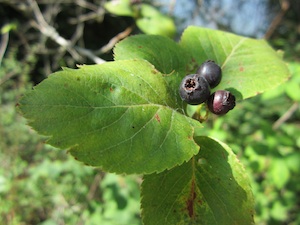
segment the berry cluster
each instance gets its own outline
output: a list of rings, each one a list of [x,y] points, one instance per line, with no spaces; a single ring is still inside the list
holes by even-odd
[[[235,96],[228,91],[223,90],[219,90],[210,95],[210,89],[216,87],[220,83],[222,76],[222,70],[215,62],[211,60],[207,60],[198,68],[196,74],[191,74],[184,77],[180,85],[179,91],[181,98],[189,104],[194,105],[200,104],[206,102],[209,110],[213,113],[218,115],[222,115],[226,114],[230,110],[232,110],[235,106]]]

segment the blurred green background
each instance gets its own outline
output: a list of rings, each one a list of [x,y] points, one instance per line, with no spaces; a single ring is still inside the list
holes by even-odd
[[[77,64],[95,64],[94,56],[106,60],[112,60],[112,48],[114,43],[131,34],[159,32],[161,28],[153,29],[163,17],[170,26],[170,31],[162,29],[161,34],[171,36],[177,40],[185,27],[190,24],[230,31],[235,33],[258,38],[265,37],[275,49],[281,49],[291,72],[291,77],[288,82],[273,90],[238,103],[235,109],[225,116],[221,117],[210,115],[209,120],[204,124],[207,135],[220,139],[232,148],[244,165],[251,181],[256,203],[256,211],[255,220],[257,224],[300,224],[300,106],[300,2],[296,0],[226,1],[216,0],[204,1],[147,1],[152,5],[151,14],[128,14],[128,9],[139,10],[140,1],[114,1],[122,3],[121,13],[108,13],[104,7],[107,1],[97,0],[57,0],[22,1],[0,0],[1,33],[0,54],[0,224],[42,224],[46,225],[63,224],[77,224],[130,225],[141,224],[139,200],[141,176],[120,176],[105,173],[96,168],[88,167],[76,161],[65,152],[44,144],[46,139],[40,136],[26,125],[26,121],[16,111],[17,100],[29,89],[63,66],[75,68]],[[138,23],[139,18],[150,23],[151,29],[147,30]],[[63,46],[59,36],[70,41],[67,46]],[[58,36],[48,33],[49,27],[53,28]],[[253,17],[242,17],[250,13],[256,13]],[[170,21],[178,28],[176,34]]]

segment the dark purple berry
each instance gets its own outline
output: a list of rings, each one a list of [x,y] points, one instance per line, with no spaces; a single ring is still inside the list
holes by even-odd
[[[235,106],[235,96],[233,95],[228,91],[222,90],[218,90],[209,97],[207,101],[207,105],[209,110],[213,113],[217,115],[222,115],[226,114],[229,110],[232,110]]]
[[[191,74],[184,77],[180,85],[179,93],[180,93],[181,98],[189,104],[194,105],[200,104],[206,101],[210,95],[210,90],[209,85],[206,80],[202,77],[199,77],[198,74]]]
[[[220,83],[222,76],[222,71],[220,67],[213,61],[212,60],[208,60],[202,64],[201,65],[198,69],[196,73],[205,78],[210,86],[210,88],[214,88],[215,87]]]

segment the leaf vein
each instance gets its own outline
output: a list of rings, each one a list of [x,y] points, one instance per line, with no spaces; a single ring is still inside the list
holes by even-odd
[[[246,39],[247,41],[247,38],[241,38],[238,43],[234,46],[229,54],[229,56],[228,54],[222,66],[221,67],[221,68],[225,68],[224,67],[231,58],[236,52],[239,47],[243,44]]]

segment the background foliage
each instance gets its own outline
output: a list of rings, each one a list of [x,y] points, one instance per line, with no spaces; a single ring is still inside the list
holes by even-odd
[[[76,162],[63,151],[59,151],[43,144],[45,140],[32,131],[15,111],[15,105],[19,97],[29,88],[62,66],[75,67],[75,63],[95,63],[86,55],[64,48],[47,36],[34,26],[35,19],[28,1],[1,1],[0,13],[4,19],[0,22],[2,28],[4,24],[16,24],[16,30],[9,30],[9,42],[0,69],[0,163],[0,216],[4,224],[141,224],[139,213],[139,191],[140,177],[133,176],[125,177],[104,173],[96,169],[84,166]],[[276,89],[237,104],[237,108],[224,117],[210,116],[209,121],[204,124],[209,135],[227,143],[238,155],[252,181],[252,186],[256,203],[256,224],[300,224],[299,210],[300,140],[300,118],[299,105],[300,99],[299,32],[296,28],[298,1],[288,1],[291,5],[271,36],[270,42],[275,48],[283,49],[291,72],[291,79],[285,84]],[[66,3],[62,1],[39,1],[39,6],[48,23],[67,39],[72,39],[77,47],[95,49],[94,54],[106,60],[112,59],[111,51],[107,43],[135,23],[132,17],[116,17],[106,13],[102,6],[105,1],[77,1],[73,3]],[[138,33],[139,29],[133,28],[130,33]],[[3,42],[5,31],[2,30],[1,46]],[[98,49],[102,50],[99,54],[95,53]],[[78,15],[88,15],[92,17],[84,17]],[[83,8],[83,2],[87,4]]]

